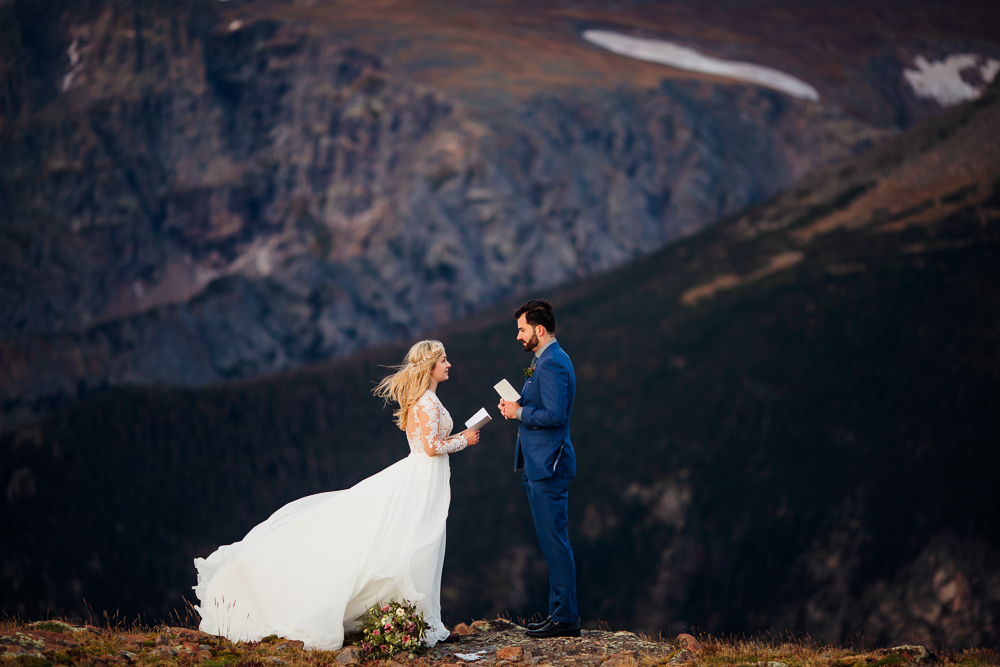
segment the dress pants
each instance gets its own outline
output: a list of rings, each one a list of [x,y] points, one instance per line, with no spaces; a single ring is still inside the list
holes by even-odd
[[[545,479],[532,481],[522,474],[522,480],[526,490],[540,546],[548,567],[550,584],[549,614],[554,620],[564,623],[575,623],[578,619],[575,568],[573,552],[569,542],[567,522],[568,504],[568,489],[570,478],[561,476],[558,469],[555,475]]]

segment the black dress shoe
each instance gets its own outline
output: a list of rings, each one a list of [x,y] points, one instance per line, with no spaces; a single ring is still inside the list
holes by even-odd
[[[538,630],[544,627],[549,624],[552,620],[551,616],[548,616],[540,622],[534,623],[529,623],[526,625],[526,629],[531,631]]]
[[[546,638],[566,636],[576,637],[580,636],[580,623],[578,619],[575,623],[561,623],[552,619],[548,624],[543,627],[536,630],[529,630],[525,632],[526,636],[534,638]]]

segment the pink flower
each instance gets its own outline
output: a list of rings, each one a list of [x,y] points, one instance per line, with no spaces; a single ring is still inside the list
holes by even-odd
[[[388,612],[390,607],[388,606],[390,605],[384,605],[381,610],[383,611],[381,612]]]
[[[379,629],[375,629],[372,634],[376,636],[380,636],[381,634],[380,630]]]

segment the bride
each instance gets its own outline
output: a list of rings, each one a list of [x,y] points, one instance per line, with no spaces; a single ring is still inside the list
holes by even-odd
[[[437,386],[448,379],[450,365],[441,342],[427,339],[412,346],[404,362],[375,389],[376,395],[399,404],[395,414],[397,425],[406,432],[410,455],[347,490],[316,494],[289,503],[253,529],[239,542],[220,547],[206,559],[195,559],[200,630],[236,641],[255,641],[272,634],[304,642],[308,648],[340,649],[345,631],[359,628],[361,616],[377,601],[406,600],[415,603],[430,625],[423,638],[430,646],[450,635],[441,620],[440,589],[445,547],[445,527],[450,501],[450,470],[448,456],[478,442],[480,432],[468,430],[451,437],[453,420],[436,395]]]

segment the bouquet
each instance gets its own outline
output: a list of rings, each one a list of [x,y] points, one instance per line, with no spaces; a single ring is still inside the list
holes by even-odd
[[[361,648],[364,659],[377,659],[386,658],[401,652],[416,653],[427,646],[422,637],[429,625],[425,620],[422,613],[417,611],[415,605],[406,601],[402,602],[393,599],[387,603],[378,602],[366,612],[362,620],[363,639],[355,644]]]

